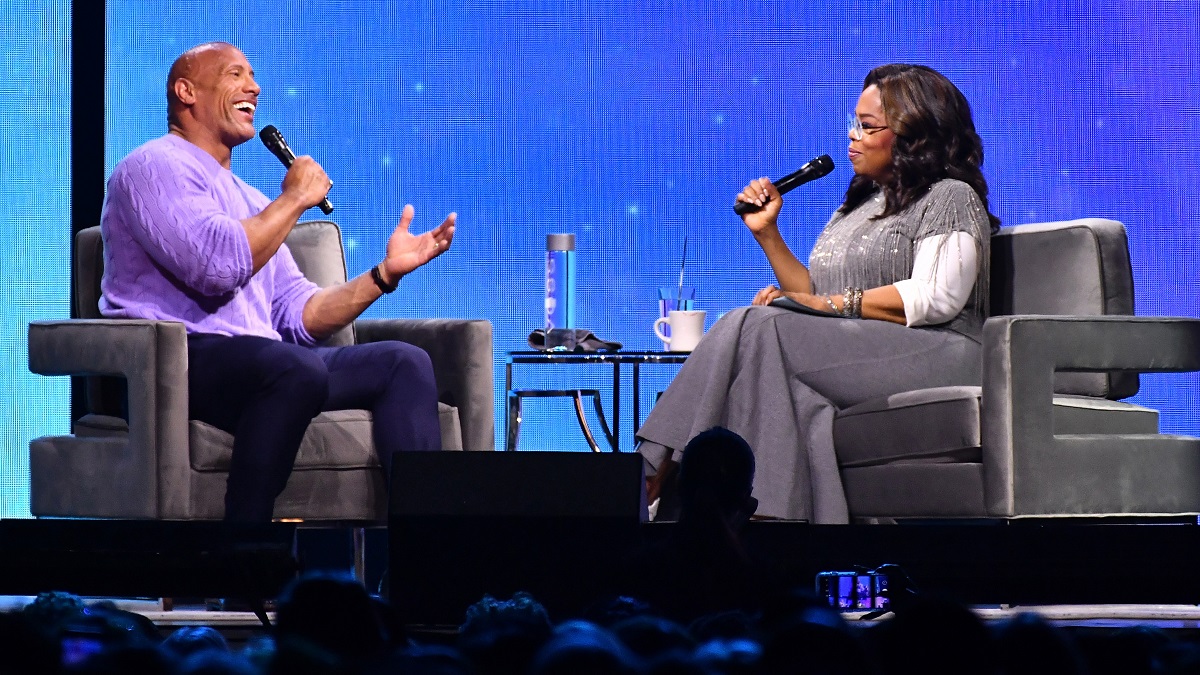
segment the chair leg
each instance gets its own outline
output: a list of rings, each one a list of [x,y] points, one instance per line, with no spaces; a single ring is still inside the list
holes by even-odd
[[[591,397],[594,409],[603,432],[613,452],[619,452],[618,441],[608,424],[607,419],[603,410],[599,392],[595,390],[591,390],[587,392]],[[581,405],[576,406],[582,420]]]
[[[365,584],[365,527],[352,527],[353,551],[353,573],[356,580]]]
[[[575,390],[572,395],[579,425],[584,436],[592,452],[597,453],[601,451],[588,426],[583,410],[581,396],[584,392],[579,390]]]
[[[519,394],[515,392],[509,392],[508,397],[507,405],[506,440],[505,451],[515,451],[517,447],[522,419],[521,398]]]

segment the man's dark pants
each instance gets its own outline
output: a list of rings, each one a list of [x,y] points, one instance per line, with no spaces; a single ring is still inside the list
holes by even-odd
[[[311,420],[321,411],[364,408],[373,414],[373,440],[386,476],[390,475],[391,457],[395,452],[439,450],[441,445],[434,374],[427,352],[403,342],[382,342],[343,347],[307,347],[260,337],[189,334],[188,338],[190,419],[202,420],[235,436],[225,502],[227,521],[269,522],[276,498],[285,487],[303,436]]]

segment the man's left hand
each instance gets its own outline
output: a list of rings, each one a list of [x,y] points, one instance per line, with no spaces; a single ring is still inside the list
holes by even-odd
[[[418,268],[446,251],[450,247],[455,231],[456,213],[450,213],[440,225],[430,231],[417,235],[410,233],[409,228],[415,212],[412,205],[406,205],[404,209],[399,223],[387,243],[386,256],[381,269],[386,283],[394,286],[402,276]]]

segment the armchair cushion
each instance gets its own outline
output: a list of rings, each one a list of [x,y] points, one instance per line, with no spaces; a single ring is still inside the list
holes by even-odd
[[[319,469],[355,469],[379,467],[379,462],[374,453],[371,437],[371,414],[364,410],[339,410],[321,413],[311,424],[300,447],[294,467],[296,471]],[[233,438],[229,433],[201,421],[189,420],[190,467],[197,471],[213,471],[228,472],[230,464]],[[124,438],[128,432],[128,425],[123,419],[110,416],[90,414],[75,422],[73,432],[77,438]],[[439,402],[439,420],[442,433],[444,450],[462,450],[457,409]]]
[[[867,401],[839,412],[835,420],[834,433],[840,467],[864,467],[900,461],[911,462],[978,462],[982,460],[980,431],[982,387],[958,386],[916,390]],[[1103,434],[1154,434],[1158,432],[1158,414],[1155,410],[1132,404],[1079,396],[1054,396],[1051,422],[1054,435]]]
[[[310,424],[299,449],[293,470],[298,471],[317,469],[363,469],[381,466],[374,454],[371,432],[371,414],[364,410],[344,410],[320,413]],[[231,464],[233,436],[222,430],[202,422],[191,420],[189,425],[192,468],[198,471],[211,471],[228,472]]]
[[[978,387],[954,386],[910,391],[883,398],[873,399],[839,412],[835,418],[834,437],[840,467],[864,466],[901,460],[916,460],[930,462],[979,461],[980,435],[979,403],[982,390]]]

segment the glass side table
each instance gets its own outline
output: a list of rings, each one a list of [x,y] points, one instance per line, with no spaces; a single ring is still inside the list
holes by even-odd
[[[602,427],[604,438],[613,452],[619,452],[621,387],[622,366],[630,365],[633,402],[633,422],[635,435],[640,425],[641,366],[657,364],[682,364],[688,358],[689,352],[641,351],[592,352],[589,353],[569,352],[512,351],[507,353],[505,375],[507,410],[505,434],[505,450],[514,451],[517,447],[522,416],[521,407],[523,398],[565,397],[573,399],[577,421],[584,436],[593,452],[601,452],[600,446],[589,427],[584,414],[583,398],[589,398]],[[557,368],[572,365],[612,365],[611,426],[603,409],[600,391],[595,389],[523,389],[513,387],[513,365],[551,366]]]

